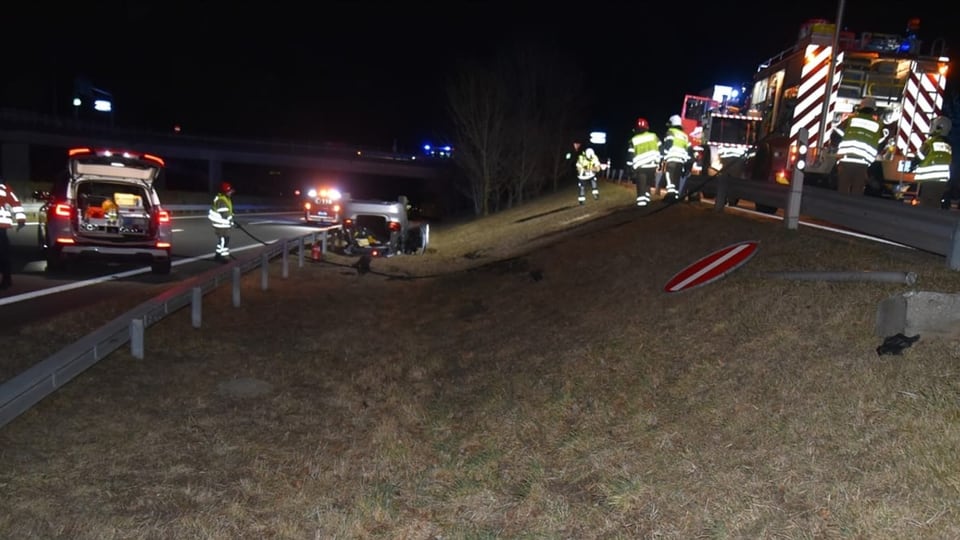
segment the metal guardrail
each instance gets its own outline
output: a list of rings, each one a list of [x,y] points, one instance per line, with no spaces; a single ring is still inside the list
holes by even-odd
[[[126,312],[84,338],[60,351],[0,386],[0,427],[5,425],[76,376],[126,343],[130,343],[135,357],[143,358],[143,330],[189,304],[193,305],[193,325],[199,327],[201,297],[213,290],[232,274],[234,306],[239,306],[239,276],[260,266],[262,270],[261,287],[267,289],[267,269],[270,258],[281,256],[283,260],[283,277],[287,276],[287,256],[295,247],[298,251],[299,265],[303,265],[306,238],[312,236],[315,245],[319,234],[323,253],[327,251],[327,232],[338,227],[329,227],[309,234],[265,246],[258,255],[197,276]],[[727,202],[742,199],[766,206],[785,209],[785,222],[788,228],[796,228],[799,213],[881,238],[944,256],[950,269],[960,271],[960,218],[956,214],[938,209],[914,207],[884,199],[851,196],[816,187],[783,186],[719,175],[714,208],[722,212]],[[182,205],[181,210],[192,209],[206,213],[207,205]]]
[[[302,236],[282,240],[266,245],[255,254],[196,276],[129,310],[78,341],[64,348],[0,385],[0,427],[5,425],[84,371],[128,342],[135,357],[143,359],[143,330],[188,305],[192,305],[192,320],[195,328],[199,328],[202,297],[211,292],[228,279],[232,281],[234,307],[240,306],[240,275],[261,267],[261,289],[268,289],[268,267],[271,259],[281,256],[283,278],[288,277],[288,256],[292,251],[296,251],[300,268],[304,265],[306,239],[310,238],[313,246],[319,241],[321,252],[327,253],[328,232],[340,228],[333,225]]]
[[[727,202],[742,199],[770,207],[784,209],[786,217],[785,222],[789,228],[796,228],[796,218],[800,214],[825,221],[866,234],[946,257],[947,267],[952,270],[960,270],[960,217],[956,213],[936,208],[909,205],[896,201],[874,197],[845,195],[828,189],[810,186],[796,187],[742,179],[721,174],[715,177],[718,182],[714,208],[721,212]]]

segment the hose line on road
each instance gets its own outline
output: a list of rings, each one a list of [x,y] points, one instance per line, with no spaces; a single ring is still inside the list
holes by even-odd
[[[262,240],[255,236],[244,228],[238,221],[234,221],[234,225],[248,236],[254,240],[264,245],[269,245],[268,243]]]

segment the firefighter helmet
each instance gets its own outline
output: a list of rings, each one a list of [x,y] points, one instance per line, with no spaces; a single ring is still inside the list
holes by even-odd
[[[225,181],[221,183],[220,192],[226,194],[230,194],[234,192],[234,190],[231,183]]]
[[[668,126],[673,127],[681,127],[682,125],[682,121],[680,116],[675,114],[669,117]]]
[[[943,136],[948,136],[950,132],[952,125],[950,118],[939,116],[932,121],[931,126],[931,134],[939,134]]]
[[[649,124],[646,118],[641,117],[637,119],[636,124],[636,129],[643,131],[645,131],[649,130]]]
[[[859,107],[860,110],[868,110],[872,111],[876,109],[876,102],[874,98],[870,97],[866,97],[861,100]]]

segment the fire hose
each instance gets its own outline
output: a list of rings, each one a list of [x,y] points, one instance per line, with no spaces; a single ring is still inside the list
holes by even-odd
[[[233,225],[255,241],[260,243],[264,245],[269,245],[269,243],[262,240],[257,237],[244,228],[237,220],[233,220]]]

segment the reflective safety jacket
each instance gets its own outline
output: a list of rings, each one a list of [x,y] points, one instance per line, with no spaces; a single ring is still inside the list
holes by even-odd
[[[208,218],[214,228],[231,228],[233,225],[233,214],[234,216],[232,201],[230,197],[222,193],[218,193],[214,199],[208,214]]]
[[[20,201],[14,192],[4,184],[0,182],[0,228],[5,229],[11,228],[15,222],[18,224],[25,223],[26,219],[25,211]]]
[[[578,177],[581,179],[588,179],[593,177],[601,170],[601,164],[598,157],[594,154],[593,158],[588,157],[585,152],[578,156],[576,167],[578,172]]]
[[[848,117],[835,131],[836,135],[840,136],[841,140],[837,148],[838,161],[842,163],[856,163],[866,165],[872,164],[876,159],[881,145],[885,137],[882,131],[882,125],[870,115],[858,112]]]
[[[932,181],[947,182],[950,178],[950,166],[952,159],[952,146],[941,134],[935,134],[925,140],[918,151],[919,163],[914,171],[914,181]]]
[[[685,163],[691,159],[691,144],[688,135],[679,127],[672,126],[667,129],[663,142],[663,158],[666,163]]]
[[[657,168],[661,159],[661,149],[662,143],[658,135],[650,130],[635,134],[631,139],[627,154],[631,156],[630,163],[634,169],[643,168]]]

